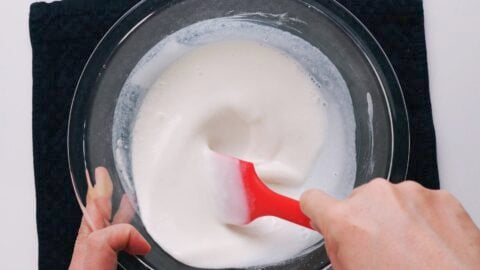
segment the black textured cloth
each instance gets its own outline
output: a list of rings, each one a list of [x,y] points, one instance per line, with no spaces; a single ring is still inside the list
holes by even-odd
[[[439,188],[439,181],[437,165],[435,132],[433,124],[429,90],[428,71],[424,27],[423,6],[421,0],[337,0],[358,17],[372,33],[385,51],[396,72],[403,90],[409,115],[411,139],[410,159],[407,179],[419,180],[423,185],[429,188]]]
[[[74,196],[68,170],[66,138],[69,108],[77,80],[86,61],[97,43],[112,24],[128,9],[139,0],[65,0],[60,2],[32,4],[30,11],[30,32],[33,55],[33,131],[34,163],[37,206],[37,223],[39,247],[39,270],[67,269],[81,217],[81,213]],[[338,0],[355,14],[371,31],[387,53],[399,77],[407,103],[411,125],[412,140],[408,179],[421,179],[425,186],[438,189],[438,176],[436,159],[435,138],[430,105],[423,20],[423,9],[421,0]]]
[[[114,22],[137,1],[121,0],[78,0],[68,0],[60,2],[32,4],[30,11],[30,33],[33,55],[33,144],[37,210],[37,222],[39,254],[39,270],[67,269],[68,267],[81,217],[81,212],[75,199],[68,168],[66,139],[69,109],[77,80],[90,54],[100,39]]]

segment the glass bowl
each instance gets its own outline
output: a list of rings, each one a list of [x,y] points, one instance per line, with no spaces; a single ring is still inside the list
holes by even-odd
[[[306,0],[196,0],[170,1],[145,0],[140,2],[119,19],[102,39],[90,57],[79,79],[70,112],[68,136],[68,152],[70,171],[78,202],[84,208],[90,178],[94,184],[93,172],[96,167],[103,166],[109,170],[113,184],[112,206],[115,212],[126,199],[134,211],[128,221],[152,244],[152,250],[146,257],[135,257],[120,253],[119,264],[128,269],[146,268],[157,269],[198,269],[180,263],[168,254],[150,237],[143,224],[136,203],[134,186],[129,179],[131,175],[129,168],[128,142],[120,151],[126,152],[124,161],[115,160],[119,140],[129,142],[131,129],[135,119],[136,107],[126,108],[132,112],[122,119],[120,131],[115,128],[115,113],[122,99],[129,98],[132,104],[140,105],[140,96],[122,96],[121,92],[128,77],[141,58],[160,41],[170,34],[192,24],[209,19],[235,16],[240,20],[276,28],[300,37],[323,52],[337,68],[347,85],[352,102],[356,127],[355,133],[356,149],[356,170],[355,187],[377,177],[383,177],[394,182],[403,180],[406,175],[409,156],[409,126],[406,108],[400,85],[393,69],[384,52],[368,30],[345,8],[333,0],[310,1]],[[301,256],[275,265],[254,267],[251,269],[324,269],[330,265],[323,243],[321,242]],[[296,20],[283,20],[281,14],[285,14]]]

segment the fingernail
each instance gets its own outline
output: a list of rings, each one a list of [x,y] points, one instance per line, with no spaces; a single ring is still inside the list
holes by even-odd
[[[134,238],[137,238],[138,243],[140,243],[137,247],[136,253],[139,255],[145,255],[149,253],[151,249],[151,246],[145,238],[137,231],[135,231],[134,236]]]
[[[113,186],[109,175],[107,170],[103,167],[99,167],[95,169],[95,180],[96,182],[94,187],[95,193],[93,194],[97,197],[95,198],[102,197],[106,197],[108,198],[112,196]]]

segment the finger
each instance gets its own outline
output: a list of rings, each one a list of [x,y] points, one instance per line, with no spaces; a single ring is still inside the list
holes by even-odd
[[[94,199],[95,194],[87,173],[88,184],[88,188],[86,198],[86,207],[81,206],[82,210],[84,214],[81,220],[73,252],[72,257],[71,263],[69,269],[83,269],[79,266],[83,264],[84,258],[87,253],[87,248],[86,244],[88,237],[95,229],[103,227],[103,219],[97,209]]]
[[[84,259],[88,253],[87,246],[87,241],[89,236],[93,231],[95,227],[99,225],[92,222],[91,216],[96,215],[94,208],[89,210],[85,209],[85,213],[86,212],[90,211],[90,214],[84,215],[82,218],[77,237],[76,239],[71,262],[69,269],[71,270],[82,269],[81,265],[83,265]]]
[[[96,230],[101,229],[109,225],[109,221],[111,217],[111,210],[112,206],[111,199],[113,190],[113,186],[108,171],[102,167],[98,167],[95,171],[95,185],[93,186],[90,185],[87,193],[86,216],[83,218],[87,221],[88,225],[92,226],[91,230]]]
[[[300,201],[300,205],[303,212],[311,219],[312,223],[312,227],[318,231],[323,234],[327,229],[328,222],[330,218],[331,214],[331,209],[340,202],[336,199],[324,192],[319,190],[309,190],[302,194]]]
[[[87,203],[85,210],[86,210],[86,213],[83,218],[86,222],[92,231],[102,229],[108,226],[108,220],[106,220],[102,212],[98,206],[98,204],[96,200],[92,200],[91,202]]]
[[[82,218],[82,219],[78,233],[75,243],[74,249],[73,251],[71,263],[69,269],[72,270],[76,270],[81,268],[79,266],[83,263],[85,254],[87,253],[86,248],[86,239],[87,241],[89,235],[92,231],[90,227],[85,218]]]
[[[107,170],[102,167],[100,167],[95,170],[95,186],[92,185],[87,171],[87,175],[88,189],[86,197],[86,206],[83,210],[84,214],[79,228],[78,235],[76,240],[73,254],[70,269],[77,269],[76,267],[83,264],[85,257],[89,254],[88,247],[89,236],[93,231],[101,229],[108,226],[108,222],[111,217],[111,211],[112,205],[111,200],[113,189],[112,182]],[[98,269],[96,268],[85,268],[88,269]],[[116,264],[114,260],[113,264]]]
[[[134,213],[134,209],[128,197],[124,194],[121,199],[119,207],[113,218],[112,223],[113,224],[126,223],[130,223],[133,217]]]
[[[91,229],[85,217],[82,217],[80,226],[78,231],[77,240],[76,242],[80,242],[87,237],[92,231],[92,227]]]
[[[95,170],[95,185],[93,189],[95,194],[95,201],[105,220],[110,220],[112,213],[111,214],[112,205],[111,198],[112,200],[113,186],[112,181],[107,169],[103,167],[97,167]]]
[[[384,185],[390,185],[390,182],[387,180],[383,178],[378,177],[373,179],[372,179],[366,183],[362,184],[359,186],[354,188],[348,197],[349,199],[352,198],[359,196],[357,195],[368,194],[369,192],[370,191],[366,191],[372,188],[372,186],[376,186],[376,187]]]
[[[147,254],[150,250],[150,245],[143,237],[132,225],[128,224],[116,224],[106,228],[96,231],[90,234],[88,241],[88,245],[95,249],[103,248],[107,247],[106,249],[114,252],[125,251],[133,255],[143,255]],[[95,251],[90,253],[95,254]],[[103,252],[99,250],[100,253]]]
[[[89,235],[86,247],[87,251],[83,261],[84,269],[116,269],[117,261],[117,252],[121,251],[125,251],[133,255],[145,255],[152,249],[148,243],[133,226],[126,224],[117,224],[94,232]]]

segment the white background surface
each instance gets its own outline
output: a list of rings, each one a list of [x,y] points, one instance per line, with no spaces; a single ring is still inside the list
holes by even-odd
[[[438,156],[441,186],[454,194],[463,204],[478,224],[480,224],[480,67],[480,0],[424,0],[429,69],[434,118],[437,134]],[[3,0],[0,15],[0,170],[2,174],[0,181],[0,212],[2,216],[0,226],[0,269],[37,269],[37,243],[35,219],[35,199],[32,156],[31,121],[31,50],[28,31],[28,17],[29,5],[35,0]]]

